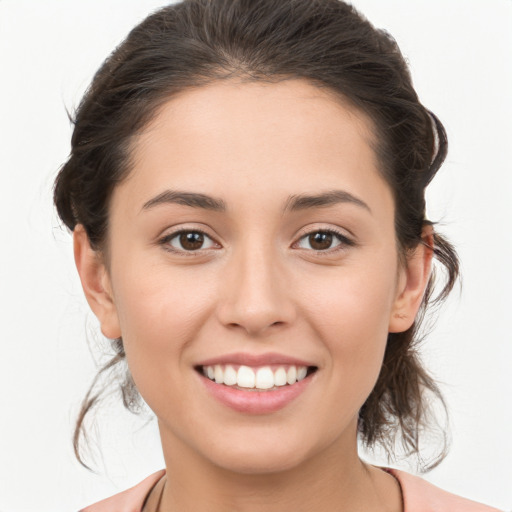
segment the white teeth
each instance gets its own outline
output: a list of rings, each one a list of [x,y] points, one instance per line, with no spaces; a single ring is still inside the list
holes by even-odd
[[[214,378],[216,383],[221,384],[223,383],[223,371],[221,366],[219,365],[215,365],[214,370]]]
[[[224,371],[224,384],[231,386],[237,384],[237,373],[235,369],[230,365],[227,365]]]
[[[294,384],[296,382],[297,370],[295,366],[290,366],[290,367],[287,372],[287,383],[290,385]]]
[[[274,377],[275,386],[283,386],[287,384],[287,375],[286,370],[282,367],[281,367],[275,372]]]
[[[264,367],[258,369],[256,375],[256,383],[255,387],[259,389],[269,389],[274,387],[274,374],[270,367]]]
[[[255,388],[255,374],[253,370],[249,367],[245,366],[240,366],[237,375],[237,384],[239,387],[250,388]]]
[[[291,365],[287,369],[283,366],[278,367],[274,372],[270,366],[261,367],[257,369],[242,365],[237,370],[231,365],[215,365],[202,367],[202,371],[205,376],[219,384],[223,384],[229,386],[237,386],[243,388],[254,388],[262,390],[266,390],[287,385],[292,385],[299,381],[303,380],[307,374],[307,367]]]

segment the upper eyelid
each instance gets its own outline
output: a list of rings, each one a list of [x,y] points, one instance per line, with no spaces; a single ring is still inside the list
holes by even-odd
[[[297,241],[303,239],[304,237],[318,232],[331,233],[345,239],[355,242],[355,235],[349,230],[345,228],[326,226],[322,226],[318,226],[303,228],[296,233],[294,239]]]
[[[212,236],[207,229],[201,227],[191,226],[189,227],[169,227],[162,231],[162,232],[158,237],[159,240],[166,238],[173,237],[182,233],[193,232],[198,232],[207,236],[216,242],[216,237]]]
[[[319,232],[330,233],[339,238],[342,243],[350,242],[351,244],[355,244],[352,233],[346,234],[342,232],[341,228],[325,227],[317,226],[319,227],[309,228],[307,231],[301,230],[295,236],[291,246],[293,246],[306,237]],[[192,232],[198,232],[207,237],[215,243],[222,246],[223,244],[218,241],[217,238],[208,233],[208,231],[202,228],[196,227],[180,227],[158,237],[158,241],[168,241],[183,233]],[[198,252],[204,249],[200,249],[192,252]]]
[[[306,231],[299,235],[298,236],[299,238],[303,238],[305,236],[315,233],[320,233],[318,232],[326,233],[330,233],[334,234],[348,238],[349,236],[350,235],[345,235],[341,230],[334,228],[323,228],[319,227],[321,228],[317,228]]]
[[[170,241],[176,237],[183,233],[188,233],[193,232],[200,233],[211,240],[215,244],[219,246],[223,246],[217,240],[216,238],[212,236],[203,229],[199,228],[178,228],[178,229],[165,233],[158,237],[157,242],[158,245],[170,245]],[[214,249],[212,247],[204,249],[190,250],[189,251],[172,247],[165,249],[177,253],[183,253],[189,255],[197,254],[207,250]]]
[[[351,238],[336,230],[331,228],[332,229],[316,229],[305,233],[299,236],[296,240],[292,245],[294,246],[298,244],[302,240],[312,234],[321,232],[322,233],[329,233],[333,235],[339,239],[340,245],[351,246],[355,245],[355,241],[351,239]],[[313,249],[313,251],[318,252],[322,252],[326,253],[331,250],[335,250],[337,246],[322,251]]]

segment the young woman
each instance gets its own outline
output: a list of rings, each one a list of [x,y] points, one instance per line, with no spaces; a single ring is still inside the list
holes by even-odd
[[[447,493],[406,472],[374,466],[359,459],[357,438],[370,447],[378,443],[394,454],[398,435],[408,454],[419,453],[420,435],[429,427],[429,402],[433,395],[442,401],[437,387],[419,360],[414,348],[422,315],[432,301],[447,296],[459,272],[455,252],[425,217],[425,189],[446,157],[447,141],[441,122],[419,102],[401,53],[390,36],[374,28],[350,6],[338,0],[186,0],[158,11],[136,27],[101,67],[77,111],[70,155],[55,182],[55,203],[61,219],[73,232],[75,259],[87,300],[117,352],[109,367],[127,360],[127,375],[122,387],[125,405],[133,409],[141,396],[157,416],[166,468],[127,491],[83,510],[87,512],[116,511],[324,511],[485,511],[493,509]],[[437,299],[433,298],[432,258],[446,267],[449,276]],[[77,454],[83,420],[95,401],[86,397],[75,435]]]

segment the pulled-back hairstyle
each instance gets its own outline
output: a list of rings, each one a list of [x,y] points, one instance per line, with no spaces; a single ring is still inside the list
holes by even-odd
[[[60,218],[70,230],[82,223],[94,249],[105,256],[108,227],[108,207],[113,188],[129,175],[131,141],[154,116],[159,108],[175,94],[185,89],[232,78],[244,81],[273,83],[289,79],[304,79],[321,88],[326,88],[367,115],[373,122],[375,151],[381,173],[393,192],[395,204],[395,224],[399,253],[403,258],[422,241],[422,230],[429,222],[425,217],[425,189],[440,167],[447,153],[446,133],[439,119],[419,102],[407,66],[395,41],[388,33],[376,29],[350,5],[338,0],[185,0],[156,11],[137,26],[101,66],[76,111],[70,156],[55,180],[54,201]],[[413,326],[405,332],[389,334],[382,368],[375,387],[360,410],[358,428],[361,441],[369,447],[379,444],[393,457],[399,439],[406,455],[419,454],[420,436],[429,426],[429,394],[445,405],[435,382],[423,367],[418,356],[419,324],[427,307],[445,298],[458,277],[458,259],[450,244],[435,232],[433,250],[436,258],[446,269],[446,283],[433,299],[434,277],[432,273],[420,311]],[[115,355],[99,372],[82,404],[74,434],[75,455],[83,464],[80,448],[86,414],[97,404],[104,390],[96,391],[99,377],[107,374],[126,359],[122,339],[111,340]],[[124,405],[136,413],[141,401],[127,367],[120,385]],[[442,460],[446,450],[446,436],[441,451],[424,468],[432,467]]]

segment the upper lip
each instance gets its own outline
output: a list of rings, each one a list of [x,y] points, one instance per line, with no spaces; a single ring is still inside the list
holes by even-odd
[[[277,353],[252,354],[246,353],[239,352],[222,355],[198,362],[197,366],[210,366],[228,364],[257,367],[269,365],[282,365],[311,366],[315,366],[310,362],[293,357]]]

